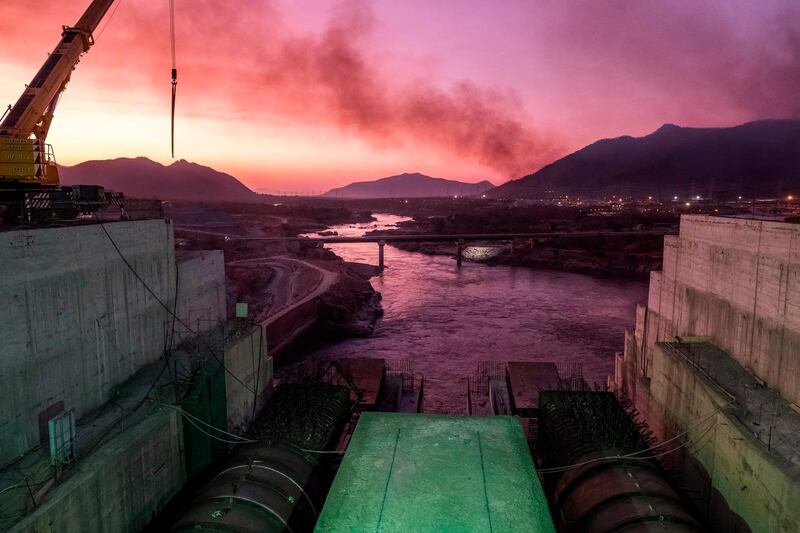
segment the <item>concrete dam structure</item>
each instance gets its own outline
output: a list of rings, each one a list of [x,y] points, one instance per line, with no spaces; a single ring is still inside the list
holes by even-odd
[[[271,361],[264,352],[262,327],[226,321],[224,269],[222,251],[175,252],[172,223],[158,219],[8,231],[2,233],[0,295],[5,304],[0,307],[0,387],[4,392],[0,416],[0,531],[136,531],[144,528],[181,489],[191,474],[206,467],[214,458],[216,438],[186,422],[187,416],[233,431],[246,427],[255,408],[261,407],[272,377]]]
[[[651,274],[648,303],[637,309],[635,330],[626,334],[624,353],[617,356],[613,388],[631,400],[660,441],[671,440],[676,450],[670,460],[683,484],[689,488],[688,496],[716,530],[733,532],[754,531],[800,532],[800,455],[800,331],[800,224],[705,216],[683,216],[678,236],[665,236],[663,270]]]
[[[0,386],[7,392],[0,421],[0,529],[12,531],[131,531],[238,524],[238,530],[291,529],[296,531],[383,530],[419,530],[427,527],[505,531],[580,531],[657,530],[667,524],[686,531],[796,531],[800,529],[800,447],[795,436],[800,433],[800,285],[800,225],[716,217],[684,216],[679,235],[665,237],[664,271],[652,273],[648,305],[637,308],[635,330],[627,334],[608,391],[593,391],[574,368],[549,362],[487,361],[468,384],[466,413],[423,414],[423,380],[410,367],[367,357],[318,362],[272,391],[272,360],[265,351],[270,324],[226,318],[224,257],[221,251],[175,252],[172,222],[162,219],[9,231],[2,234],[0,295],[11,304],[1,308]],[[276,451],[284,445],[310,460],[302,469]]]

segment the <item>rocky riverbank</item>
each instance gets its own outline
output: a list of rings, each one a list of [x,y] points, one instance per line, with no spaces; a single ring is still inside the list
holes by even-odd
[[[373,289],[368,279],[378,273],[378,269],[369,265],[343,262],[341,267],[338,280],[324,293],[320,297],[320,304],[318,317],[320,334],[330,338],[364,337],[373,334],[376,323],[383,315],[383,310],[381,306],[381,294]]]

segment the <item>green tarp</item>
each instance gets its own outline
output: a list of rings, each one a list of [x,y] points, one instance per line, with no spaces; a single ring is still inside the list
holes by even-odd
[[[362,415],[336,477],[315,530],[321,532],[554,532],[551,516],[519,421],[513,417],[453,417],[449,416],[367,412]]]

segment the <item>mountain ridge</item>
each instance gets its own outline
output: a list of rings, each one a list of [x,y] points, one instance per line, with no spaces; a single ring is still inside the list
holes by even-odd
[[[493,184],[486,180],[476,183],[471,183],[433,177],[417,172],[411,172],[370,180],[355,182],[329,190],[323,196],[331,198],[346,198],[355,199],[378,198],[396,198],[403,197],[412,198],[458,196],[468,196],[477,195],[493,188]]]
[[[142,156],[133,158],[125,157],[102,160],[89,160],[73,166],[59,166],[61,181],[63,185],[82,184],[93,184],[100,185],[111,191],[121,192],[130,197],[147,198],[158,198],[168,200],[212,201],[257,201],[259,196],[233,176],[206,166],[180,159],[167,166]]]
[[[695,128],[665,124],[650,134],[641,137],[623,136],[598,140],[543,167],[534,173],[506,183],[487,192],[492,197],[544,198],[571,195],[600,198],[615,195],[643,196],[648,195],[685,197],[689,195],[781,194],[800,185],[800,119],[766,119],[729,127]]]

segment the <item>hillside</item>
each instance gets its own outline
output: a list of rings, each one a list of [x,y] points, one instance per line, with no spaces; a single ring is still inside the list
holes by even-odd
[[[596,198],[614,195],[668,197],[695,195],[722,197],[737,195],[780,195],[800,191],[800,120],[760,120],[729,128],[688,128],[667,124],[647,136],[635,138],[629,136],[600,140],[548,165],[537,172],[493,189],[486,194],[495,197],[545,198],[568,195]]]
[[[232,176],[201,165],[181,160],[166,166],[143,157],[133,158],[121,158],[110,160],[87,161],[71,167],[60,167],[61,182],[66,185],[75,184],[95,184],[103,186],[109,191],[122,192],[127,196],[142,198],[153,198],[200,201],[255,201],[259,196]]]
[[[405,173],[371,181],[355,182],[343,187],[333,189],[325,193],[325,197],[358,199],[375,198],[421,198],[426,197],[467,196],[478,195],[492,188],[492,184],[485,180],[478,183],[469,183],[432,177],[418,173]]]

